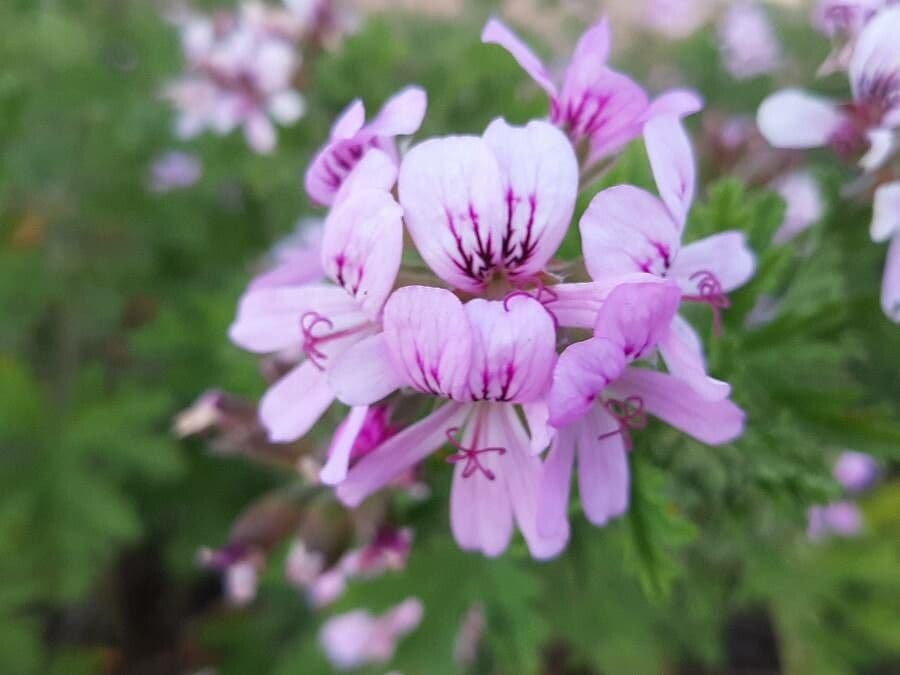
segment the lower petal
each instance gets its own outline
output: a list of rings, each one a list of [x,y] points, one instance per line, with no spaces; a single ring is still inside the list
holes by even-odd
[[[700,339],[689,324],[682,318],[676,314],[667,333],[658,344],[658,348],[670,373],[689,384],[702,397],[709,400],[720,400],[728,397],[731,390],[730,385],[707,375]]]
[[[418,463],[446,442],[448,429],[459,427],[470,410],[470,406],[451,402],[446,404],[425,418],[389,439],[353,466],[345,479],[336,489],[337,496],[345,505],[353,507],[358,506],[364,499],[384,486],[397,476]]]
[[[744,429],[745,415],[741,409],[729,400],[710,401],[703,398],[685,382],[671,375],[637,368],[629,368],[609,389],[621,399],[631,396],[640,398],[646,411],[704,443],[715,445],[727,443],[740,436]]]
[[[626,449],[623,436],[619,431],[619,422],[600,406],[595,406],[579,426],[578,455],[579,490],[582,506],[588,520],[596,526],[604,526],[611,519],[622,515],[627,509],[629,501],[630,476]]]
[[[329,386],[324,372],[320,370],[310,361],[305,361],[282,378],[267,391],[260,403],[259,413],[261,422],[268,432],[270,440],[274,442],[288,442],[296,440],[308,432],[324,413],[334,400],[334,394]]]
[[[543,466],[539,494],[537,514],[537,528],[540,535],[547,537],[569,535],[568,510],[572,471],[574,463],[575,437],[575,428],[578,424],[560,430],[554,439]]]

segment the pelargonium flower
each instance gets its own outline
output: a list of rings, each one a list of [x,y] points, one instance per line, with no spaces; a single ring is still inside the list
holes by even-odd
[[[900,42],[895,38],[900,32],[900,5],[884,10],[867,23],[856,42],[849,63],[849,76],[854,99],[851,103],[840,104],[794,89],[785,90],[768,97],[758,109],[758,122],[761,132],[773,146],[790,148],[806,148],[828,146],[843,159],[859,158],[859,164],[866,171],[872,173],[884,166],[897,152],[896,136],[900,121]],[[875,242],[891,240],[882,283],[881,303],[885,313],[893,322],[900,322],[900,239],[894,235],[900,230],[900,220],[896,215],[900,201],[900,183],[893,182],[879,186],[876,191],[871,236]]]
[[[584,154],[583,169],[591,166],[615,153],[640,134],[644,122],[655,114],[665,112],[683,114],[695,113],[701,106],[699,98],[691,92],[680,90],[669,92],[651,103],[643,89],[631,79],[607,66],[611,42],[608,20],[603,19],[590,28],[579,39],[561,82],[556,82],[544,65],[525,43],[497,19],[490,19],[483,30],[482,42],[497,44],[505,48],[548,95],[551,103],[550,120],[567,133],[573,144]]]
[[[833,468],[833,475],[846,491],[853,493],[862,492],[872,487],[877,480],[880,472],[878,463],[872,456],[861,452],[846,450],[840,454]]]
[[[537,494],[541,463],[532,453],[529,436],[515,411],[518,406],[528,415],[527,404],[540,400],[547,388],[555,358],[555,326],[549,314],[539,302],[528,296],[511,297],[508,301],[475,299],[463,304],[452,292],[439,288],[408,285],[395,291],[384,307],[383,332],[365,339],[346,352],[331,369],[330,380],[340,400],[353,407],[371,404],[403,386],[447,401],[428,416],[397,434],[356,463],[336,490],[343,503],[354,507],[398,475],[449,442],[458,451],[449,458],[455,465],[451,499],[451,528],[460,547],[495,556],[506,550],[516,522],[535,558],[549,557],[559,552],[561,541],[541,538],[535,530]]]
[[[152,163],[149,187],[153,192],[164,193],[189,187],[195,184],[202,177],[203,167],[201,161],[194,155],[177,151],[171,151],[159,157]]]
[[[282,125],[291,125],[304,114],[304,99],[292,86],[292,80],[301,63],[293,36],[270,30],[260,14],[262,9],[246,6],[236,15],[221,15],[213,19],[193,15],[180,20],[187,73],[166,87],[164,94],[179,111],[176,131],[181,138],[191,138],[207,130],[223,135],[242,127],[249,146],[259,153],[270,153],[276,145],[276,133],[273,121]]]
[[[319,634],[319,641],[330,662],[339,669],[347,670],[369,664],[384,664],[391,660],[399,641],[418,627],[424,615],[424,606],[418,598],[411,597],[379,616],[374,616],[365,610],[357,610],[333,617],[324,624]]]
[[[900,42],[895,38],[900,32],[900,6],[883,11],[870,22],[860,34],[849,62],[849,75],[853,98],[852,102],[840,104],[797,89],[786,89],[769,96],[759,108],[757,119],[760,131],[772,145],[782,148],[808,148],[828,146],[844,159],[859,158],[861,166],[868,171],[875,171],[888,158],[895,145],[893,130],[900,125]]]
[[[538,532],[546,538],[568,537],[568,496],[577,451],[581,502],[588,520],[599,526],[624,512],[628,506],[629,478],[627,451],[631,449],[631,430],[644,426],[649,413],[703,442],[715,445],[731,441],[743,431],[744,413],[729,400],[707,400],[683,381],[671,375],[630,365],[649,356],[669,329],[680,301],[681,291],[672,280],[621,285],[611,292],[598,313],[592,338],[568,346],[558,358],[548,399],[550,424],[557,428],[545,465],[538,512]]]
[[[364,103],[359,99],[352,101],[332,126],[329,140],[317,153],[306,172],[305,187],[308,195],[314,202],[324,205],[332,205],[343,182],[369,148],[377,148],[388,154],[395,162],[399,159],[394,137],[414,134],[421,124],[427,107],[427,96],[421,87],[410,86],[397,93],[386,102],[375,119],[366,124]]]
[[[813,506],[808,509],[808,521],[807,536],[813,540],[819,540],[830,536],[851,537],[858,535],[861,531],[863,526],[863,519],[858,505],[851,501],[839,501],[823,506]]]
[[[242,297],[236,318],[230,329],[231,339],[241,347],[259,353],[271,353],[298,346],[307,357],[267,392],[260,403],[260,417],[272,440],[278,442],[294,440],[305,434],[333,402],[334,396],[326,377],[333,360],[350,346],[377,331],[382,307],[392,288],[399,268],[402,250],[402,210],[387,191],[376,187],[393,165],[382,152],[373,149],[358,166],[351,184],[354,188],[327,215],[321,250],[322,264],[329,282],[251,289]]]
[[[725,67],[731,75],[737,79],[744,79],[770,73],[779,66],[782,58],[782,50],[766,11],[758,4],[750,2],[739,2],[729,6],[719,23],[718,29],[721,49],[723,53]]]
[[[880,11],[893,4],[894,0],[819,0],[813,11],[812,22],[817,30],[831,39],[833,43],[833,50],[820,68],[820,74],[825,75],[847,67],[858,36],[871,19],[877,15]]]
[[[595,195],[579,223],[586,267],[591,277],[597,281],[637,273],[647,273],[676,280],[682,292],[681,300],[709,304],[717,327],[719,311],[728,306],[727,293],[750,280],[755,268],[755,260],[741,231],[727,231],[681,246],[681,238],[694,197],[696,173],[690,142],[678,118],[673,115],[659,115],[646,124],[644,134],[647,151],[660,198],[632,185],[617,185]],[[669,328],[660,336],[658,348],[670,371],[691,384],[704,398],[725,398],[731,389],[727,384],[707,376],[699,337],[685,319],[673,314]]]

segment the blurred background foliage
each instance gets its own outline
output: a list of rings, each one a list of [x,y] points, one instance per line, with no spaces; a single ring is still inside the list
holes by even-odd
[[[182,68],[177,35],[148,0],[6,0],[0,4],[0,579],[0,667],[3,673],[189,673],[212,667],[224,674],[331,672],[315,641],[321,619],[284,579],[278,559],[270,564],[255,604],[239,611],[222,603],[220,579],[195,564],[199,546],[225,541],[233,520],[254,498],[296,482],[296,476],[209,452],[201,441],[177,441],[169,431],[173,416],[210,385],[255,398],[265,387],[254,360],[225,339],[237,298],[260,256],[312,209],[300,187],[301,174],[336,114],[357,95],[372,109],[409,81],[425,85],[431,100],[422,135],[479,131],[496,115],[517,123],[546,113],[544,97],[502,50],[481,45],[477,36],[493,5],[470,2],[462,15],[444,18],[394,11],[365,17],[362,30],[307,71],[308,114],[298,125],[280,131],[278,152],[266,158],[249,153],[240,137],[203,137],[186,146],[204,161],[204,177],[190,189],[159,195],[147,189],[149,166],[161,152],[180,147],[171,133],[172,112],[159,98],[160,86]],[[355,584],[326,615],[357,607],[380,611],[412,594],[421,597],[426,607],[422,626],[401,644],[391,667],[408,675],[450,673],[900,673],[900,425],[898,418],[900,331],[882,317],[877,298],[884,250],[868,242],[869,207],[839,197],[846,176],[825,156],[813,158],[829,207],[823,221],[790,246],[769,246],[784,204],[759,181],[729,178],[706,143],[705,121],[693,120],[705,181],[687,233],[692,237],[737,227],[747,231],[760,257],[759,275],[734,297],[721,338],[706,337],[713,374],[732,382],[736,399],[749,413],[748,433],[724,449],[703,447],[660,425],[635,438],[633,505],[627,518],[598,531],[576,517],[572,545],[563,557],[548,564],[533,563],[520,546],[494,562],[460,552],[450,540],[446,509],[448,471],[427,472],[436,497],[421,504],[397,504],[398,520],[416,527],[416,541],[407,571]],[[772,8],[789,61],[777,75],[736,82],[721,68],[711,28],[674,44],[639,32],[625,37],[614,61],[652,87],[661,71],[704,92],[707,114],[752,114],[761,99],[781,83],[809,83],[828,46],[809,29],[805,11]],[[810,543],[805,534],[807,507],[841,495],[829,471],[835,453],[846,446],[877,455],[886,471],[880,488],[862,500],[866,527],[857,538]],[[459,621],[474,601],[484,606],[488,629],[476,662],[462,668],[452,658]],[[649,181],[644,150],[635,143],[601,184]],[[767,324],[747,320],[762,295],[778,296],[780,312]],[[563,20],[557,42],[571,44],[579,26]],[[838,94],[845,85],[833,77],[817,86]],[[577,240],[567,242],[562,254],[577,256]]]

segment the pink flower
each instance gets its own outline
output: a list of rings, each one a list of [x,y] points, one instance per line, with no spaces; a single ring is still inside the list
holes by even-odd
[[[893,149],[893,129],[900,125],[900,42],[895,38],[900,30],[900,6],[882,12],[865,27],[856,44],[849,63],[849,75],[853,98],[852,102],[840,105],[832,101],[795,89],[782,90],[767,98],[758,109],[757,122],[763,135],[772,145],[782,148],[806,148],[829,146],[840,156],[847,159],[861,157],[860,165],[868,171],[873,171],[883,164]]]
[[[165,154],[154,161],[151,168],[150,189],[154,192],[163,193],[192,186],[200,179],[203,171],[202,163],[195,155],[174,151]]]
[[[776,190],[786,203],[786,209],[783,222],[773,237],[773,241],[778,244],[789,241],[807,229],[816,222],[821,219],[824,213],[824,204],[819,186],[815,178],[810,172],[798,170],[780,177],[774,184]]]
[[[841,501],[824,506],[812,506],[808,511],[808,526],[807,533],[810,539],[819,540],[830,536],[851,537],[858,535],[863,528],[862,515],[857,505],[849,501]]]
[[[458,450],[448,460],[455,465],[451,499],[451,528],[460,547],[495,556],[506,550],[516,522],[535,558],[549,557],[559,552],[561,542],[539,538],[534,527],[540,460],[531,453],[531,442],[514,408],[520,405],[527,416],[530,404],[539,402],[546,391],[555,358],[555,332],[552,318],[539,302],[527,296],[513,297],[507,302],[476,299],[464,304],[448,290],[413,285],[396,290],[384,307],[383,332],[365,339],[343,354],[328,376],[340,400],[355,407],[371,404],[403,386],[447,400],[427,417],[398,433],[359,461],[337,487],[337,496],[347,505],[354,506],[448,442]]]
[[[482,42],[497,44],[505,48],[548,95],[551,103],[550,120],[566,132],[575,146],[580,147],[583,141],[588,146],[584,169],[611,155],[640,134],[644,122],[657,113],[666,112],[684,115],[696,112],[702,105],[693,92],[679,90],[670,92],[651,103],[643,89],[629,78],[607,66],[611,40],[608,22],[605,18],[593,26],[580,38],[560,84],[555,81],[541,61],[513,32],[497,19],[491,19],[482,32]]]
[[[380,616],[374,616],[365,610],[357,610],[331,618],[323,626],[319,634],[319,641],[329,660],[336,668],[347,670],[370,664],[385,664],[392,659],[398,642],[405,636],[415,630],[421,622],[424,612],[424,606],[418,598],[409,598]]]
[[[703,442],[716,445],[731,441],[743,432],[744,413],[729,400],[707,400],[677,377],[629,365],[648,356],[670,328],[682,295],[676,283],[668,280],[621,285],[610,293],[596,318],[593,338],[567,346],[558,359],[548,399],[550,424],[558,429],[545,463],[538,513],[538,532],[542,537],[568,539],[567,517],[570,483],[577,451],[581,502],[587,518],[598,527],[625,512],[628,506],[629,474],[626,452],[631,448],[631,430],[643,427],[649,413]]]
[[[818,72],[823,75],[847,68],[857,39],[868,22],[885,8],[893,4],[895,0],[820,0],[813,11],[812,21],[815,28],[833,40],[834,45],[832,51]]]
[[[647,27],[658,33],[671,39],[683,39],[694,33],[707,22],[714,8],[714,3],[709,0],[647,0],[646,5],[644,23]]]
[[[752,2],[744,2],[730,5],[720,22],[718,28],[720,43],[726,69],[735,79],[744,79],[772,72],[779,66],[782,58],[782,51],[768,16],[762,7]]]
[[[681,289],[681,300],[708,304],[713,311],[716,328],[720,311],[728,306],[726,293],[744,284],[754,274],[755,260],[741,231],[722,232],[682,247],[680,241],[695,191],[695,167],[690,142],[678,118],[673,115],[659,115],[646,124],[643,134],[660,198],[634,186],[620,185],[602,191],[594,197],[581,219],[580,225],[586,268],[595,281],[615,279],[628,275],[646,274],[673,279]],[[731,390],[727,384],[707,376],[699,337],[685,320],[673,314],[668,330],[660,334],[659,349],[671,373],[691,384],[704,398],[726,398]]]
[[[291,441],[305,434],[332,403],[334,395],[327,381],[327,373],[334,359],[355,343],[376,331],[383,305],[394,284],[402,252],[402,211],[387,191],[375,187],[392,164],[381,151],[370,151],[354,173],[351,183],[357,187],[336,205],[327,216],[321,251],[322,266],[330,283],[320,283],[250,289],[242,297],[236,318],[230,329],[231,339],[241,347],[257,353],[272,353],[299,346],[307,358],[272,386],[261,401],[260,418],[274,442]],[[336,468],[330,474],[338,481],[342,472]]]
[[[333,125],[329,141],[317,152],[306,173],[305,184],[307,193],[314,202],[324,205],[333,204],[341,185],[369,148],[377,148],[383,151],[396,163],[398,156],[394,138],[400,135],[410,135],[416,132],[422,123],[427,105],[426,93],[419,87],[412,86],[400,91],[386,102],[377,116],[369,123],[365,124],[365,110],[362,100],[356,99],[348,106]],[[388,190],[394,185],[383,185]]]
[[[390,570],[397,571],[405,569],[412,548],[413,532],[410,528],[396,528],[388,526],[382,526],[376,533],[373,539],[362,548],[351,551],[344,555],[340,563],[340,567],[347,576],[372,578]]]
[[[317,282],[324,276],[321,260],[321,249],[323,230],[323,222],[318,219],[302,219],[297,225],[296,231],[291,235],[277,244],[272,251],[265,269],[252,280],[246,290],[252,290]]]
[[[833,469],[833,474],[836,480],[849,492],[858,493],[866,490],[873,486],[879,476],[879,465],[869,454],[848,450],[841,453]]]
[[[300,58],[294,43],[296,36],[272,31],[261,6],[245,6],[238,15],[223,15],[212,19],[196,16],[181,17],[176,19],[180,25],[187,70],[184,76],[167,86],[163,94],[179,111],[176,131],[181,138],[191,138],[207,130],[223,135],[241,127],[248,143],[257,152],[265,154],[275,150],[276,133],[273,121],[282,125],[294,124],[303,114],[305,105],[302,96],[292,88],[292,80],[300,65]]]

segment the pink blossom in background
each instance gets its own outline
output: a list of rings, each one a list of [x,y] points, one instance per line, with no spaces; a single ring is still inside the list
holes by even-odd
[[[813,9],[812,22],[814,27],[833,41],[833,50],[821,67],[819,73],[825,75],[847,68],[857,39],[867,23],[882,10],[894,4],[894,0],[819,0]]]
[[[324,272],[321,261],[321,250],[324,221],[317,218],[304,218],[299,221],[293,234],[277,243],[265,261],[262,272],[252,279],[247,291],[317,282],[323,278]]]
[[[873,457],[865,453],[847,450],[840,454],[833,469],[833,474],[835,478],[848,492],[857,493],[867,490],[873,486],[879,477],[879,466]]]
[[[231,545],[218,549],[202,549],[198,560],[206,567],[220,571],[223,576],[224,594],[228,602],[237,606],[243,606],[252,602],[256,597],[259,575],[264,566],[264,557],[259,552],[240,545]]]
[[[388,663],[393,657],[399,642],[418,627],[424,615],[424,606],[418,598],[409,598],[378,617],[364,610],[357,610],[333,617],[324,624],[319,634],[319,642],[332,665],[340,670],[348,670],[366,665],[382,665]]]
[[[396,136],[411,135],[417,131],[423,120],[427,106],[427,96],[421,87],[410,86],[400,91],[388,100],[374,119],[366,125],[364,103],[359,99],[354,100],[343,112],[333,125],[329,141],[317,153],[305,174],[305,187],[308,195],[315,202],[322,205],[333,204],[344,181],[369,148],[378,148],[387,154],[394,162],[398,163],[398,154],[394,140]],[[388,191],[393,187],[392,183],[383,185]]]
[[[900,39],[900,6],[894,6],[879,13],[865,25],[854,45],[847,67],[854,101],[842,104],[795,89],[782,90],[768,97],[758,109],[757,121],[761,132],[772,145],[783,148],[808,148],[828,146],[842,159],[856,161],[863,170],[873,174],[897,154],[896,131],[900,123]],[[886,316],[896,323],[900,321],[900,239],[894,235],[900,228],[900,219],[896,215],[900,199],[900,183],[890,183],[877,187],[871,233],[874,242],[891,240],[883,278],[881,303]]]
[[[609,25],[605,18],[587,30],[580,39],[560,81],[554,78],[540,60],[521,39],[497,19],[491,19],[484,28],[481,41],[503,46],[550,97],[550,120],[565,131],[576,147],[586,146],[582,168],[587,168],[616,153],[630,141],[640,135],[644,122],[659,113],[688,115],[703,107],[697,94],[684,90],[672,90],[651,103],[645,91],[631,79],[607,66],[611,43]]]
[[[475,603],[468,609],[463,617],[454,645],[454,661],[460,666],[468,666],[474,663],[478,655],[478,651],[482,643],[487,626],[487,621],[482,603]]]
[[[192,186],[201,178],[203,170],[202,163],[196,155],[177,151],[172,151],[161,156],[154,161],[151,167],[149,186],[152,192],[163,193]]]
[[[681,39],[689,37],[709,21],[716,4],[713,0],[646,0],[646,6],[644,20],[644,25],[655,32],[670,39]]]
[[[832,536],[843,537],[852,537],[857,535],[861,532],[863,525],[862,516],[858,507],[855,503],[848,501],[842,501],[823,506],[812,506],[808,511],[808,524],[807,533],[810,539],[819,540]]]
[[[192,14],[176,16],[175,20],[181,30],[182,46],[186,62],[186,73],[165,87],[164,95],[178,111],[176,131],[180,138],[189,139],[209,130],[223,136],[240,127],[251,149],[263,154],[272,152],[277,144],[275,124],[286,126],[293,124],[304,114],[304,98],[293,88],[292,81],[302,62],[296,43],[303,30],[285,9],[249,4],[233,15],[223,14],[211,18]]]
[[[778,68],[782,60],[782,50],[771,22],[764,8],[758,4],[750,2],[731,3],[718,23],[718,32],[724,64],[729,73],[737,79],[744,79],[769,73]]]
[[[786,208],[784,219],[773,238],[774,243],[779,244],[787,242],[806,230],[812,225],[821,219],[824,214],[824,203],[820,188],[815,178],[809,171],[797,170],[781,177],[774,182],[774,187],[781,197],[785,200]]]

